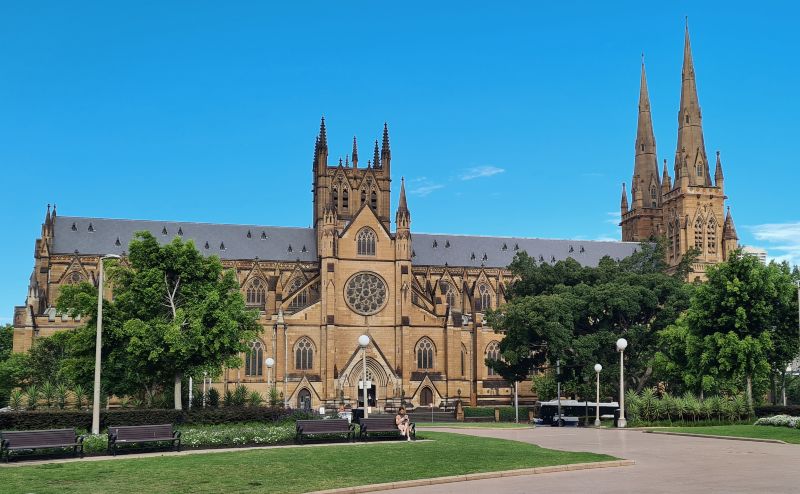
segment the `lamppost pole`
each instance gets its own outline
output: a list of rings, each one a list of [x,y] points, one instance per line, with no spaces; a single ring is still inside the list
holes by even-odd
[[[616,343],[616,347],[620,354],[620,405],[620,412],[617,424],[618,428],[625,428],[627,424],[625,417],[624,392],[624,351],[628,343],[624,338],[619,338]]]
[[[595,364],[594,369],[596,373],[596,416],[594,424],[597,428],[601,425],[600,418],[600,381],[599,377],[602,369],[602,365],[598,363],[599,364]]]
[[[284,331],[285,356],[284,357],[284,376],[283,380],[284,388],[284,408],[288,408],[288,336],[287,325],[284,318],[282,308],[279,307],[276,320],[274,327],[275,333],[275,337],[277,337],[277,330],[278,326],[282,326]]]
[[[268,357],[265,361],[267,368],[267,379],[268,397],[268,401],[271,397],[273,392],[272,377],[272,369],[275,363],[275,361],[272,357]]]
[[[204,409],[206,406],[207,384],[207,371],[203,371],[203,394],[202,405]]]
[[[101,256],[98,262],[98,294],[97,317],[96,342],[94,378],[93,401],[92,424],[92,434],[96,435],[99,434],[99,423],[101,375],[102,337],[102,320],[103,298],[103,281],[104,277],[103,260],[111,258],[118,258],[121,256],[115,255]]]
[[[368,418],[368,405],[367,382],[366,353],[366,349],[369,344],[370,340],[369,336],[365,334],[358,337],[358,342],[361,347],[362,351],[362,366],[363,370],[362,383],[363,394],[364,408],[364,418]]]

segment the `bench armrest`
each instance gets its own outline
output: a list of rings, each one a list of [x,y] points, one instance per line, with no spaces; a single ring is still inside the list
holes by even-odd
[[[182,434],[181,431],[177,431],[177,430],[173,432],[173,438],[178,439],[180,439]]]

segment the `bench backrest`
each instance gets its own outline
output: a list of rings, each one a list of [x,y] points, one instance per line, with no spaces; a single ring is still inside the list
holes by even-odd
[[[117,440],[121,441],[132,440],[143,440],[159,438],[168,438],[173,436],[173,424],[159,424],[159,425],[127,426],[109,427],[109,433],[116,436]]]
[[[296,424],[297,430],[301,430],[304,432],[314,432],[337,431],[348,431],[350,426],[349,422],[345,419],[327,419],[323,420],[297,420]]]
[[[371,428],[375,429],[376,428],[397,428],[395,417],[388,417],[366,418],[361,420],[360,424],[368,429]]]
[[[9,447],[41,446],[48,445],[53,445],[72,444],[76,442],[76,434],[75,429],[57,429],[53,430],[8,431],[0,432],[0,436],[4,440],[8,441]]]

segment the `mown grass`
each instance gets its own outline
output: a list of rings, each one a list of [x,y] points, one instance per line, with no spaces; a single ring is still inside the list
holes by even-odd
[[[522,468],[611,460],[616,458],[600,454],[549,450],[528,443],[447,433],[427,432],[419,435],[432,442],[379,442],[362,445],[265,449],[177,456],[121,459],[0,468],[0,484],[4,493],[48,493],[79,492],[83,494],[112,492],[122,494],[190,492],[205,493],[293,493],[377,483]]]
[[[652,429],[657,431],[676,432],[694,434],[702,434],[735,437],[782,440],[788,443],[796,444],[800,444],[800,430],[785,427],[769,426],[741,425],[726,425],[722,426],[671,427]]]

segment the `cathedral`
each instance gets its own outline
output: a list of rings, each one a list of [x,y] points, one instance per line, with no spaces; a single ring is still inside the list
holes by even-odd
[[[669,261],[675,265],[691,246],[687,238],[690,226],[701,232],[696,270],[701,275],[705,265],[720,261],[736,243],[731,217],[726,218],[720,239],[716,234],[724,199],[720,160],[713,187],[708,173],[687,32],[678,144],[675,166],[675,188],[671,187],[666,169],[662,180],[658,175],[648,96],[643,69],[631,209],[622,195],[622,242],[413,233],[411,212],[402,179],[392,225],[391,196],[392,153],[387,125],[365,165],[360,159],[355,136],[347,158],[331,165],[324,117],[315,140],[311,174],[313,187],[312,226],[307,228],[61,216],[49,205],[34,252],[34,263],[25,304],[14,308],[14,351],[27,351],[37,339],[80,325],[81,321],[58,312],[55,307],[61,285],[85,281],[96,282],[99,259],[108,254],[122,255],[135,232],[147,230],[165,243],[176,237],[192,241],[203,254],[219,256],[225,268],[235,271],[247,306],[258,311],[261,333],[242,355],[242,367],[226,369],[210,383],[221,390],[240,383],[265,395],[273,386],[288,405],[297,408],[359,406],[365,388],[369,406],[391,410],[404,403],[414,406],[447,405],[458,399],[473,406],[511,404],[513,393],[511,386],[484,363],[499,356],[498,343],[503,338],[484,322],[484,311],[502,305],[513,276],[507,268],[516,253],[524,251],[542,264],[572,258],[584,265],[595,266],[605,255],[619,260],[636,251],[640,242],[665,234],[670,242]],[[536,400],[529,382],[519,385],[521,403]],[[365,377],[362,370],[362,350],[358,341],[361,334],[368,335]]]
[[[685,35],[680,104],[678,112],[678,134],[673,173],[674,185],[668,171],[666,158],[663,165],[663,174],[659,177],[658,163],[644,63],[642,62],[634,168],[631,184],[631,202],[629,206],[627,193],[623,182],[621,205],[622,241],[636,242],[666,236],[667,246],[667,261],[672,268],[679,264],[685,254],[691,250],[696,254],[690,273],[691,280],[704,280],[706,267],[727,259],[729,253],[738,247],[738,239],[730,211],[725,212],[724,180],[720,152],[716,153],[715,171],[712,182],[703,134],[702,117],[697,91],[696,78],[687,25]]]

